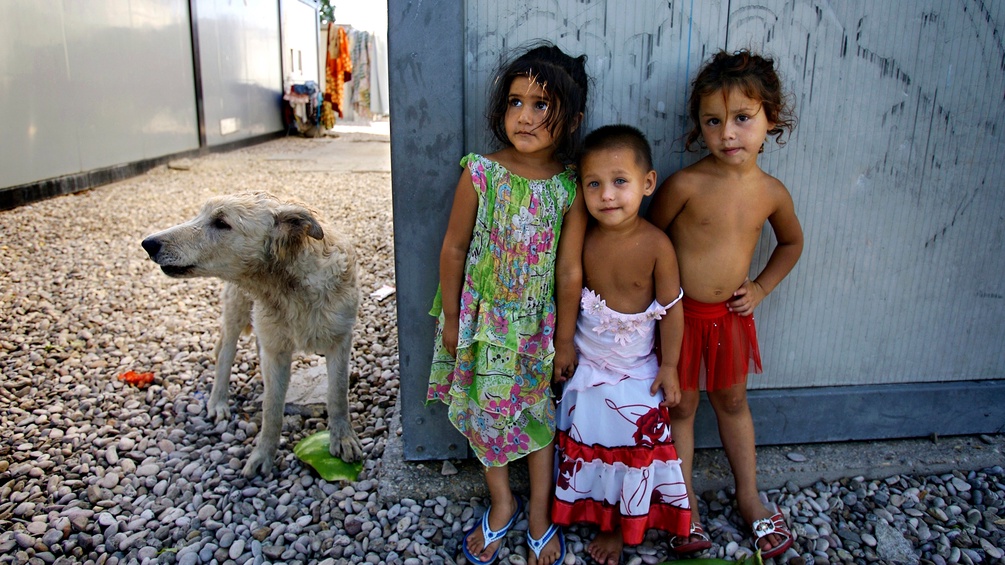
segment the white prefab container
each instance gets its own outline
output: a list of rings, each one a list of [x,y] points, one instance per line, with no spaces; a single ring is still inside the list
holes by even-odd
[[[141,172],[170,158],[247,143],[283,133],[283,79],[297,71],[299,79],[317,81],[319,71],[317,0],[133,0],[52,1],[20,0],[0,3],[0,123],[3,139],[0,154],[0,208],[10,208],[34,199],[80,190]]]

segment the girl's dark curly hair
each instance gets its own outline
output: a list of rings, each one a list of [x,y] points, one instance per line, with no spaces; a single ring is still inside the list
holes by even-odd
[[[775,137],[778,144],[783,145],[782,136],[787,129],[790,133],[796,127],[796,119],[790,104],[782,90],[781,83],[772,59],[763,57],[744,49],[733,53],[719,51],[701,70],[692,84],[692,90],[689,100],[689,114],[693,125],[686,138],[685,148],[691,151],[691,146],[701,137],[699,112],[701,99],[719,90],[738,90],[749,98],[760,101],[766,117],[775,126],[766,133]]]
[[[496,139],[505,146],[511,146],[505,127],[505,115],[508,107],[510,86],[515,78],[526,77],[532,80],[543,89],[549,98],[549,111],[543,124],[555,138],[557,158],[565,163],[571,162],[579,147],[580,114],[585,113],[589,79],[585,69],[586,55],[573,58],[551,43],[540,43],[534,45],[500,68],[493,83],[487,113],[489,126]]]

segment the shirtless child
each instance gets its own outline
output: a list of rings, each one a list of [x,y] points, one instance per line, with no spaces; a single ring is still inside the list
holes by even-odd
[[[768,510],[760,501],[757,487],[754,429],[746,394],[747,371],[762,372],[753,316],[754,310],[794,267],[803,248],[803,234],[787,187],[758,167],[757,159],[767,135],[780,136],[795,123],[785,103],[772,61],[742,50],[734,54],[720,52],[703,68],[694,82],[688,110],[694,125],[687,138],[687,148],[700,138],[710,154],[668,178],[659,189],[649,209],[650,221],[669,234],[677,254],[684,297],[685,328],[678,369],[682,393],[680,404],[670,409],[671,424],[691,503],[692,517],[691,534],[671,539],[670,546],[682,555],[710,548],[711,544],[701,525],[691,481],[694,449],[694,420],[701,390],[706,390],[717,419],[720,437],[734,476],[737,506],[744,521],[752,527],[754,545],[765,559],[778,556],[791,546],[793,538],[780,512]],[[764,268],[752,281],[748,278],[753,255],[766,220],[778,242]]]
[[[641,131],[626,125],[610,125],[599,128],[586,137],[579,167],[582,194],[592,219],[583,244],[584,285],[575,339],[579,363],[573,376],[565,382],[557,416],[558,474],[552,513],[555,524],[588,523],[600,530],[586,550],[601,565],[618,565],[624,545],[638,545],[651,528],[686,537],[692,521],[678,455],[674,447],[667,408],[679,402],[677,362],[683,326],[680,283],[673,248],[667,235],[638,215],[642,200],[656,189],[657,173],[653,170],[650,146]],[[663,357],[660,363],[654,351],[658,325]]]

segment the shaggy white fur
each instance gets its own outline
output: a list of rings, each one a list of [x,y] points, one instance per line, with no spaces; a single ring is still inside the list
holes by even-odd
[[[327,409],[332,455],[354,462],[362,457],[362,448],[348,418],[348,365],[359,301],[355,253],[349,242],[330,227],[322,224],[317,213],[301,204],[281,200],[264,192],[212,198],[205,203],[196,218],[143,239],[142,246],[165,274],[174,277],[217,277],[224,280],[222,330],[216,349],[216,375],[206,411],[217,420],[229,418],[228,386],[238,338],[251,324],[256,334],[264,381],[263,424],[256,445],[242,471],[245,476],[271,473],[282,426],[282,419],[293,354],[298,350],[325,355],[328,377]]]

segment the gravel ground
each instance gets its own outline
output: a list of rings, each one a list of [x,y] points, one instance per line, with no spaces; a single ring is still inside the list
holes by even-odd
[[[4,238],[0,246],[0,438],[0,563],[408,563],[454,563],[463,531],[474,525],[484,510],[485,499],[453,500],[433,494],[426,500],[380,500],[377,493],[380,463],[389,436],[398,390],[397,338],[394,297],[379,302],[365,295],[394,279],[389,173],[336,174],[306,170],[294,160],[267,157],[315,150],[323,140],[288,138],[237,151],[189,160],[179,168],[161,167],[134,179],[0,213]],[[252,338],[242,338],[231,386],[232,421],[214,424],[204,409],[213,371],[212,350],[217,335],[220,281],[205,279],[175,280],[162,275],[138,245],[144,235],[192,217],[205,197],[245,190],[265,190],[310,202],[356,241],[364,298],[355,337],[350,402],[367,457],[361,478],[352,484],[326,484],[292,455],[292,445],[325,425],[322,418],[286,415],[276,470],[270,477],[247,480],[239,474],[261,422],[255,401],[261,391]],[[800,539],[784,559],[792,563],[1005,563],[1005,470],[997,466],[932,476],[899,475],[874,481],[859,477],[804,487],[792,484],[762,494],[782,508]],[[750,552],[750,542],[725,490],[703,493],[702,513],[716,547],[708,554],[735,558]],[[624,562],[634,565],[667,559],[666,541],[653,534],[642,546],[626,550]],[[502,551],[503,562],[525,563],[525,520],[518,523]],[[584,549],[593,533],[578,526],[569,530],[569,565],[588,561]],[[116,378],[129,370],[155,373],[153,384],[142,390]],[[320,364],[319,356],[296,357],[299,367]]]

